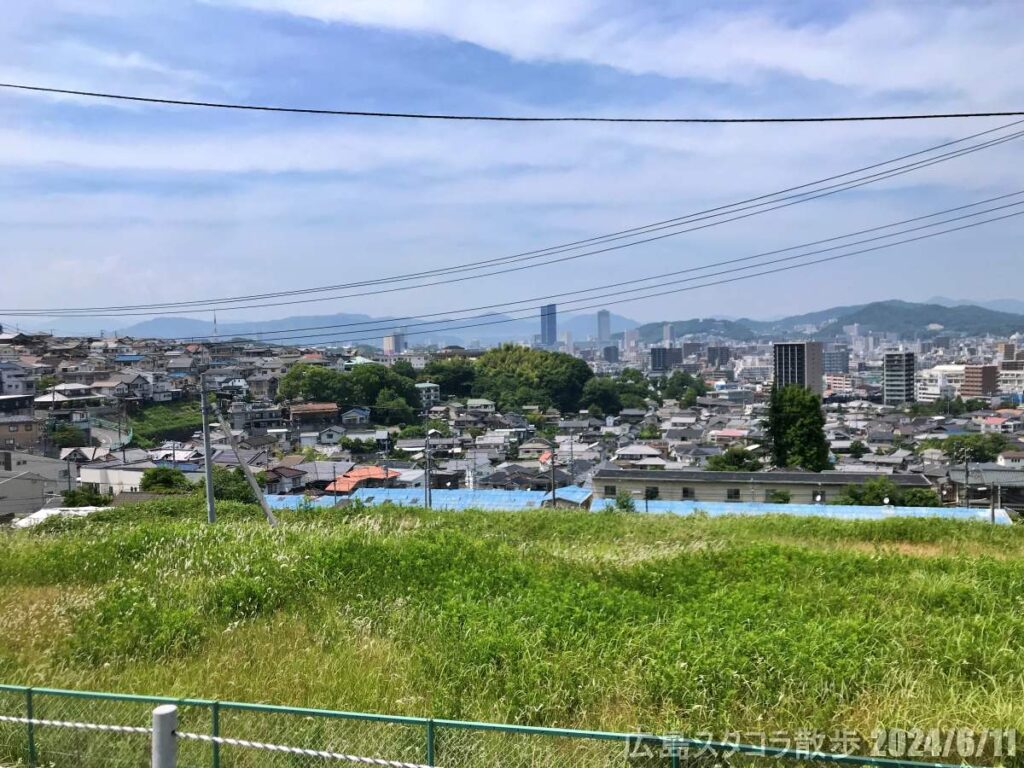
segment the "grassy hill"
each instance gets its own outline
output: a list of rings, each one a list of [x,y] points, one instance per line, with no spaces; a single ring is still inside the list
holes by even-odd
[[[618,730],[709,731],[852,728],[867,734],[873,727],[1024,727],[1020,682],[1024,674],[1024,533],[1015,528],[930,520],[843,522],[795,518],[717,519],[542,511],[515,513],[438,513],[392,509],[292,513],[275,532],[259,522],[254,508],[224,503],[222,521],[207,527],[198,498],[157,501],[86,520],[58,520],[32,531],[0,533],[0,681],[15,683],[262,701],[333,708]]]

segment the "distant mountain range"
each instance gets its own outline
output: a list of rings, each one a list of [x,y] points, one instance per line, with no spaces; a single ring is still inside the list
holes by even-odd
[[[858,323],[862,330],[924,338],[941,334],[1007,336],[1024,330],[1024,301],[1010,299],[988,302],[983,306],[940,297],[925,304],[894,300],[842,306],[770,320],[703,318],[670,321],[675,337],[696,334],[709,334],[738,342],[784,337],[833,339],[843,335],[842,327]],[[417,323],[435,322],[437,318],[423,320],[342,313],[328,315],[287,317],[283,319],[221,322],[215,330],[223,338],[240,337],[279,343],[309,345],[347,342],[380,345],[382,337],[397,328],[407,327],[410,343],[491,345],[503,341],[531,340],[539,331],[539,316],[516,318],[498,314],[492,316],[452,321],[449,329],[418,334]],[[121,336],[185,339],[207,337],[215,333],[213,321],[175,317],[159,317],[120,328],[113,319],[107,322],[108,334],[114,329]],[[558,335],[569,332],[576,342],[597,336],[597,314],[559,314]],[[620,315],[611,314],[611,329],[614,336],[635,327],[646,344],[662,339],[664,322],[642,323]],[[58,333],[82,333],[84,329],[57,326]],[[1020,312],[993,307],[1020,307]],[[294,329],[307,329],[290,334],[281,332]]]
[[[415,324],[440,322],[441,318],[421,320],[389,316],[375,317],[363,314],[338,313],[318,316],[298,316],[262,321],[219,322],[215,332],[213,322],[191,318],[161,317],[117,328],[117,334],[122,336],[183,339],[207,337],[217,333],[221,338],[242,337],[296,344],[340,343],[349,340],[379,345],[383,336],[403,327],[408,329],[410,343],[468,344],[475,339],[487,345],[507,340],[530,339],[539,332],[539,317],[515,318],[499,314],[453,321],[450,329],[418,334],[417,330],[429,330],[428,326],[417,329]],[[575,341],[597,336],[597,314],[575,314],[558,316],[558,334],[569,332]],[[610,326],[613,333],[637,327],[637,321],[611,313]],[[279,332],[300,328],[311,329],[288,334]],[[111,320],[110,328],[116,327]]]
[[[899,334],[905,337],[928,337],[942,334],[963,335],[991,335],[1008,336],[1018,332],[1024,333],[1024,312],[1016,313],[963,304],[919,303],[891,300],[859,305],[844,306],[767,321],[761,321],[743,318],[737,320],[707,319],[672,321],[675,336],[698,333],[714,334],[734,341],[751,341],[758,338],[801,337],[831,339],[843,336],[843,326],[858,324],[862,331]],[[643,324],[639,329],[641,339],[648,344],[662,339],[664,322]],[[1013,304],[1015,300],[1004,300],[999,304]],[[1023,307],[1024,302],[1015,302]]]

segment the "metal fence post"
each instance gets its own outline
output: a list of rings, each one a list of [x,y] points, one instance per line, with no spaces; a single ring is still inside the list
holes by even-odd
[[[429,718],[427,723],[426,730],[426,763],[429,767],[435,765],[435,724],[433,718]]]
[[[219,701],[213,701],[211,707],[211,734],[215,737],[220,737],[219,709],[220,711]],[[211,743],[212,751],[212,768],[219,768],[220,764],[220,744],[216,741]]]
[[[28,762],[29,768],[35,768],[37,763],[37,756],[34,735],[34,718],[33,689],[29,687],[25,689],[26,703],[27,734],[28,746]]]
[[[152,716],[153,731],[152,736],[151,768],[177,768],[177,738],[176,734],[178,717],[177,707],[169,704],[157,706],[153,711]]]

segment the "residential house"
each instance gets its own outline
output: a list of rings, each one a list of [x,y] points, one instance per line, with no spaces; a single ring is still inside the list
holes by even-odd
[[[25,451],[40,450],[42,446],[45,432],[42,420],[38,420],[32,415],[8,415],[0,414],[0,449],[6,450]]]
[[[361,406],[355,406],[345,411],[341,416],[341,422],[342,426],[347,427],[364,426],[370,424],[370,416],[371,412],[369,408]]]
[[[9,362],[0,362],[0,396],[21,396],[34,394],[36,389],[31,370],[17,363]]]

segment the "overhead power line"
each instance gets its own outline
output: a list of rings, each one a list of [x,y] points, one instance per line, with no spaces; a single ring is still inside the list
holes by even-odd
[[[666,286],[692,282],[803,259],[809,256],[830,253],[939,226],[1024,205],[1024,200],[1006,204],[885,235],[752,264],[722,270],[693,277],[622,291],[619,284],[602,288],[613,288],[608,294],[587,296],[569,301],[568,305],[608,298],[613,300],[578,306],[571,306],[571,311],[598,308],[713,286],[832,261],[852,256],[876,251],[902,244],[914,242],[995,222],[1021,215],[1024,211],[1019,211],[915,236],[852,251],[848,251],[820,259],[785,266],[688,287],[676,288],[638,295],[628,295]],[[471,319],[492,318],[483,322],[464,325],[442,325],[445,320],[407,325],[404,335],[444,334],[456,330],[497,325],[524,319],[529,316],[497,316],[492,312],[481,316],[454,319],[446,322],[460,322]],[[379,335],[354,338],[349,334],[307,334],[270,340],[275,343],[286,342],[298,343],[305,339],[312,345],[325,345],[331,343],[349,343],[378,340]],[[533,314],[541,305],[509,311],[508,315],[527,312]],[[368,333],[375,330],[393,329],[396,325],[392,322],[377,329],[362,329],[355,333]],[[720,264],[743,262],[758,256],[729,260]],[[409,331],[408,327],[414,327],[433,326],[424,330]],[[949,210],[954,211],[982,204],[982,202]],[[1023,191],[993,199],[1022,195]],[[803,247],[803,245],[773,252],[777,253]],[[838,237],[817,242],[827,242],[846,238]],[[926,216],[908,221],[921,220]],[[716,265],[706,265],[703,269]]]
[[[334,330],[345,328],[361,328],[360,332],[391,330],[407,321],[416,321],[431,317],[444,318],[430,323],[417,323],[413,326],[453,322],[471,318],[456,318],[452,315],[489,310],[509,312],[513,306],[533,302],[548,302],[566,297],[592,293],[601,290],[614,289],[617,296],[625,287],[681,275],[704,271],[718,267],[754,261],[771,256],[835,242],[935,218],[1024,195],[1024,189],[927,214],[830,237],[746,256],[716,261],[705,264],[582,289],[531,297],[527,299],[407,316],[285,329],[201,335],[181,337],[183,341],[194,342],[259,335],[261,341],[273,342],[293,338],[312,338],[317,335],[329,336],[334,334],[290,335],[305,331]],[[851,246],[900,235],[1021,204],[1021,202],[995,207],[953,218],[876,237],[844,244],[831,249]],[[539,304],[526,308],[532,310],[540,308]],[[634,290],[645,290],[654,286],[646,286]]]
[[[836,255],[803,263],[784,266],[687,287],[670,289],[640,296],[604,301],[594,304],[576,307],[574,311],[611,306],[644,299],[670,295],[737,282],[757,277],[779,273],[816,265],[875,251],[884,250],[899,245],[928,239],[953,232],[974,228],[983,225],[1024,215],[1023,210],[976,222],[967,224],[933,233],[925,234],[899,241]],[[495,325],[511,322],[523,318],[502,318],[493,321],[444,329],[412,332],[405,335],[420,335],[462,329]],[[375,336],[362,339],[339,339],[348,343],[355,341],[373,341],[380,337]]]
[[[1018,121],[1011,124],[825,179],[681,217],[567,244],[464,265],[344,284],[310,287],[244,297],[101,307],[0,309],[0,314],[10,317],[23,316],[103,317],[150,316],[172,310],[195,312],[214,310],[264,308],[369,296],[465,281],[541,267],[623,249],[729,223],[881,181],[987,149],[1023,137],[1024,129],[910,163],[827,186],[820,184],[924,154],[1023,123]],[[385,289],[252,304],[236,304],[240,301],[310,295],[333,290],[413,281],[423,276],[444,278],[410,285],[392,285]],[[492,265],[516,264],[516,266],[453,278],[448,277]],[[588,244],[606,246],[573,253]],[[815,186],[819,188],[788,195],[783,193]],[[540,260],[538,263],[522,264],[517,262]],[[616,242],[629,237],[635,238],[627,242]],[[637,240],[636,235],[652,235]]]
[[[0,83],[0,88],[67,96],[163,105],[226,110],[350,117],[445,121],[473,121],[519,123],[569,123],[706,124],[772,124],[870,122],[1024,116],[1024,111],[991,111],[830,116],[754,117],[612,117],[590,116],[522,116],[379,111],[277,106],[273,105],[176,99],[40,86],[17,83]]]

